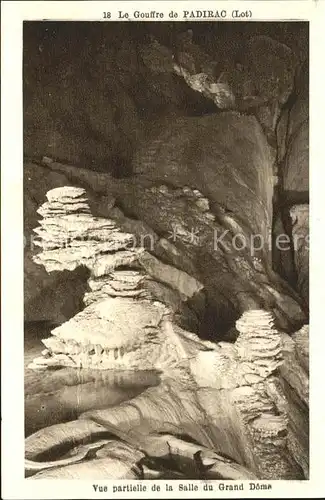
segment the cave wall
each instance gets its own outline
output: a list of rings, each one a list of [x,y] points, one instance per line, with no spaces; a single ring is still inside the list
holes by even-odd
[[[276,270],[280,274],[296,288],[305,301],[307,307],[309,303],[309,155],[309,68],[306,61],[297,73],[295,91],[290,104],[280,118],[277,129],[278,143],[278,166],[279,180],[277,205],[274,218],[274,237],[284,233],[290,235],[291,243],[291,251],[284,250],[280,247],[274,247],[274,266]]]
[[[47,156],[95,170],[109,171],[118,176],[128,175],[132,169],[131,160],[138,143],[145,137],[152,121],[166,115],[187,116],[200,115],[216,111],[215,106],[187,86],[185,82],[172,73],[156,73],[147,67],[139,54],[152,35],[168,47],[174,49],[180,46],[180,34],[186,29],[193,29],[193,39],[200,51],[216,63],[216,72],[220,71],[238,62],[245,64],[249,53],[249,36],[257,34],[273,34],[276,40],[287,42],[298,59],[303,56],[304,41],[309,34],[305,23],[240,23],[240,27],[232,23],[185,23],[158,23],[95,23],[63,22],[24,22],[24,63],[23,67],[24,115],[24,155],[32,158]]]
[[[212,204],[212,210],[220,207],[244,227],[249,220],[247,234],[259,232],[266,235],[272,225],[275,181],[278,167],[273,165],[277,156],[281,163],[279,204],[293,193],[292,204],[306,203],[305,199],[295,197],[296,193],[308,189],[308,169],[306,148],[301,152],[300,133],[304,134],[304,145],[308,144],[305,115],[308,108],[307,71],[299,68],[308,58],[308,23],[190,23],[140,23],[25,22],[24,27],[24,173],[25,235],[28,241],[25,247],[25,319],[48,319],[59,322],[71,316],[79,306],[82,293],[81,274],[71,286],[67,284],[70,308],[66,306],[61,283],[34,264],[30,258],[36,250],[30,243],[32,231],[37,225],[37,208],[44,200],[46,192],[57,185],[70,185],[73,181],[66,171],[51,173],[41,163],[53,159],[80,169],[80,180],[88,170],[109,174],[116,178],[145,178],[151,183],[164,183],[182,187],[199,188]],[[148,65],[143,57],[144,49],[153,38],[180,58],[183,49],[217,75],[224,74],[239,94],[253,87],[263,93],[273,94],[271,82],[283,73],[281,64],[291,53],[297,71],[294,102],[285,103],[277,133],[277,140],[282,152],[281,159],[271,136],[264,137],[265,127],[264,111],[255,117],[237,116],[235,125],[208,99],[188,86],[184,80],[172,72]],[[122,190],[114,193],[130,215],[150,223],[150,212],[144,213],[140,200]],[[278,54],[265,50],[263,69],[259,65],[259,53],[250,37],[259,35],[268,36],[268,47],[283,51],[278,69],[272,62]],[[295,256],[275,256],[280,263],[275,270],[291,283],[297,284]],[[110,190],[99,176],[94,191],[103,195]],[[291,91],[291,82],[285,82],[281,92],[287,99]],[[285,217],[277,205],[276,214],[282,224]],[[290,207],[286,206],[286,221],[290,223]],[[91,180],[84,178],[83,186],[91,186]],[[297,139],[289,144],[289,137],[295,137],[299,129]],[[192,31],[190,42],[185,28]],[[249,150],[253,151],[254,159],[251,163]],[[240,131],[240,122],[246,130]],[[272,259],[268,251],[266,260]]]

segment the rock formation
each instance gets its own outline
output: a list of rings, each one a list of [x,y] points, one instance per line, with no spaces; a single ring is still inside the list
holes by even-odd
[[[297,271],[297,288],[307,304],[309,304],[309,205],[305,204],[306,205],[295,205],[291,207],[290,214],[292,222],[292,232],[294,255],[295,267]]]
[[[286,197],[293,202],[308,201],[309,181],[309,116],[308,101],[299,99],[291,110],[288,124],[286,154],[284,160],[283,175],[283,187]],[[305,195],[305,199],[301,198]]]
[[[69,184],[67,177],[62,173],[51,171],[44,166],[38,165],[28,162],[24,162],[24,235],[25,239],[24,254],[24,321],[51,321],[59,324],[73,316],[80,310],[85,289],[86,272],[80,269],[73,273],[54,272],[49,275],[43,267],[34,263],[33,258],[38,249],[35,243],[37,236],[33,230],[38,222],[37,210],[43,201],[45,193],[56,186]]]
[[[81,44],[77,25],[66,31],[64,23],[53,23],[42,40],[27,24],[23,30],[32,37],[24,45],[24,142],[25,320],[55,322],[37,355],[28,354],[26,384],[32,386],[25,403],[32,416],[42,404],[44,415],[52,414],[49,427],[38,430],[39,414],[28,430],[26,441],[26,475],[35,478],[148,479],[152,478],[249,479],[303,479],[309,476],[308,398],[309,394],[308,319],[308,140],[308,97],[303,60],[306,56],[306,27],[281,25],[274,37],[257,23],[239,23],[245,34],[239,33],[236,23],[193,23],[185,32],[180,23],[171,23],[167,32],[161,23],[145,23],[138,33],[135,23],[110,23],[110,33],[105,26],[81,28],[89,34]],[[56,389],[60,398],[71,397],[70,387],[61,395],[60,376],[73,385],[95,370],[98,375],[91,382],[103,388],[112,375],[131,370],[134,376],[144,369],[146,381],[126,398],[118,394],[115,407],[89,404],[70,414],[69,423],[62,407],[53,417]],[[277,248],[276,237],[284,234],[290,239],[286,251]],[[230,24],[233,44],[229,44]]]
[[[189,30],[178,38],[175,53],[160,44],[153,38],[151,44],[144,47],[141,52],[142,57],[146,65],[155,72],[166,73],[174,72],[185,80],[186,84],[195,91],[212,100],[216,107],[223,110],[235,109],[239,111],[248,112],[256,115],[272,145],[275,146],[275,132],[282,108],[292,94],[297,61],[289,47],[267,36],[255,36],[248,39],[242,52],[244,56],[237,58],[237,64],[223,65],[213,60],[192,40],[193,32]]]
[[[195,333],[185,329],[195,318],[199,321],[204,309],[204,288],[196,279],[184,272],[161,263],[145,248],[134,244],[132,233],[124,233],[113,220],[92,216],[84,189],[69,187],[53,189],[47,195],[48,201],[38,210],[44,217],[37,232],[42,252],[34,259],[49,271],[67,269],[71,271],[80,265],[88,267],[90,292],[85,296],[87,306],[68,322],[53,330],[51,338],[43,340],[46,347],[42,357],[34,360],[32,368],[48,369],[54,366],[71,366],[77,368],[155,370],[160,374],[160,385],[146,390],[137,397],[114,408],[87,412],[76,421],[49,427],[26,438],[26,472],[34,478],[77,478],[86,475],[93,478],[136,478],[168,475],[166,459],[171,455],[179,465],[181,477],[195,474],[210,478],[246,479],[253,478],[301,479],[308,476],[308,447],[300,435],[300,404],[308,404],[308,385],[306,377],[306,328],[291,338],[276,330],[272,313],[252,308],[243,314],[236,324],[238,338],[234,344],[203,341]],[[72,446],[72,451],[58,460],[43,460],[62,444]],[[135,451],[127,459],[128,467],[120,467],[122,460],[125,465],[126,449]],[[162,473],[157,470],[157,458],[163,462]],[[187,436],[195,445],[182,440],[179,435]],[[197,452],[201,452],[199,463],[194,464]],[[290,370],[293,364],[296,368],[294,378]],[[107,438],[108,433],[116,437],[112,440]],[[96,454],[89,462],[89,453]],[[299,401],[292,400],[293,393]]]
[[[309,252],[309,117],[308,88],[301,83],[301,88],[296,89],[297,96],[293,106],[287,110],[282,116],[278,126],[278,137],[279,145],[278,149],[279,179],[278,211],[274,226],[275,238],[281,234],[290,234],[290,252],[274,246],[275,268],[283,277],[293,284],[308,306],[309,302],[309,264],[308,260]],[[306,71],[305,67],[300,71]]]
[[[280,108],[292,89],[295,65],[308,53],[308,23],[282,23],[282,27],[274,23],[240,23],[230,23],[221,27],[220,23],[187,23],[188,29],[176,22],[164,26],[149,22],[141,26],[142,35],[136,25],[113,23],[87,26],[53,23],[45,25],[41,23],[27,23],[24,27],[24,151],[26,156],[36,158],[47,156],[69,163],[124,176],[129,175],[132,153],[136,145],[146,134],[151,119],[165,115],[187,116],[233,108],[233,97],[236,101],[234,108],[256,112],[266,131],[272,129]]]
[[[96,41],[90,44],[87,37],[79,37],[77,24],[69,31],[64,24],[53,23],[43,35],[42,28],[25,25],[24,64],[24,156],[34,159],[32,163],[25,162],[25,234],[35,227],[35,212],[48,189],[73,184],[106,196],[114,195],[126,213],[150,226],[159,235],[164,232],[167,239],[174,230],[163,221],[151,220],[152,202],[139,203],[138,193],[152,183],[200,191],[210,205],[212,216],[222,219],[218,234],[238,228],[248,242],[253,237],[269,238],[273,220],[272,207],[274,189],[281,190],[280,205],[291,199],[284,215],[290,225],[289,206],[306,203],[306,152],[308,148],[307,96],[299,90],[304,75],[308,73],[301,63],[305,56],[306,29],[303,24],[270,26],[241,23],[242,32],[237,30],[238,24],[231,23],[231,45],[227,26],[206,24],[203,31],[197,22],[187,31],[177,23],[171,23],[167,33],[155,23],[145,23],[143,37],[138,34],[135,25],[112,25],[109,34],[104,26],[82,28]],[[72,276],[48,275],[31,261],[33,253],[29,239],[25,249],[25,320],[48,319],[60,322],[74,315],[78,309],[83,292],[84,276],[78,276],[79,270]],[[194,274],[206,287],[210,310],[220,310],[217,320],[227,327],[243,309],[238,302],[238,289],[247,286],[242,284],[232,288],[233,262],[215,266],[215,261],[196,252],[185,259],[192,264],[184,270]],[[301,314],[291,303],[289,317],[279,319],[281,327],[290,330],[302,325]],[[293,258],[286,252],[281,258],[288,270],[275,269],[292,284],[296,284]],[[266,267],[258,252],[253,259],[245,257],[243,267],[251,266]],[[222,297],[216,295],[217,279],[231,287]],[[66,166],[60,169],[57,163],[40,167],[40,158],[61,160]],[[274,299],[256,299],[256,291],[249,290],[258,308]],[[63,300],[64,282],[78,293],[69,293],[70,301]],[[263,257],[270,267],[274,256],[267,250]],[[200,261],[202,269],[190,269],[195,259]],[[186,258],[177,241],[180,259]],[[299,99],[293,105],[289,102],[293,94]],[[173,264],[173,254],[168,254],[167,261]],[[268,273],[271,283],[279,280]],[[106,178],[99,176],[98,171],[106,172]],[[285,232],[291,235],[291,227],[285,227]],[[67,163],[77,166],[72,171]],[[279,135],[275,142],[275,127]],[[235,240],[241,244],[242,235]],[[284,315],[275,311],[277,318]],[[117,183],[117,177],[126,182]],[[284,294],[293,296],[291,290]],[[110,215],[104,210],[102,216]]]
[[[134,162],[136,177],[129,179],[115,179],[108,175],[93,173],[82,169],[53,162],[45,166],[51,171],[63,173],[70,183],[85,187],[93,192],[91,203],[96,214],[114,219],[134,233],[138,239],[148,237],[155,242],[152,253],[157,257],[193,276],[205,286],[209,310],[213,312],[213,321],[227,329],[236,318],[249,307],[267,307],[275,316],[279,327],[290,332],[302,325],[305,319],[298,297],[272,270],[272,239],[273,156],[262,131],[255,118],[229,112],[223,114],[197,118],[181,119],[165,127],[165,131],[158,133],[154,130],[145,147],[140,148]],[[110,205],[112,198],[130,216],[128,220]],[[216,137],[211,143],[211,134]],[[142,222],[136,224],[134,218]]]

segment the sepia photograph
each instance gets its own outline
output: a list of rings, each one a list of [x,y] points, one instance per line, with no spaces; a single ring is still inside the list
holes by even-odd
[[[309,22],[248,22],[191,21],[143,22],[140,13],[136,22],[24,21],[23,31],[24,366],[25,474],[26,479],[141,480],[218,480],[218,490],[243,490],[241,481],[250,481],[251,489],[269,489],[268,480],[309,480]],[[186,481],[179,491],[193,491]],[[104,487],[94,483],[94,490],[102,493]]]

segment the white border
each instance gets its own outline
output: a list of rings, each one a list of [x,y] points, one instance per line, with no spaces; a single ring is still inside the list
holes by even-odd
[[[323,394],[324,372],[324,335],[323,327],[324,275],[324,240],[323,236],[325,200],[324,163],[324,97],[325,1],[282,1],[224,2],[133,2],[69,2],[65,1],[13,2],[9,1],[1,3],[2,53],[2,146],[1,151],[2,167],[1,172],[2,188],[1,199],[2,243],[2,413],[2,490],[4,499],[43,499],[103,498],[216,498],[260,497],[273,498],[323,497],[325,492],[323,481],[325,469],[325,443],[324,434],[325,418]],[[22,126],[22,21],[34,19],[77,20],[102,20],[102,11],[111,10],[113,21],[119,10],[132,12],[136,10],[165,12],[167,21],[170,9],[175,11],[203,9],[221,10],[244,9],[252,10],[252,20],[310,20],[311,44],[311,96],[310,172],[311,195],[311,342],[310,346],[311,366],[311,475],[310,481],[266,481],[272,485],[272,490],[249,491],[245,484],[244,492],[219,491],[216,486],[213,494],[202,491],[203,481],[181,482],[201,485],[198,492],[177,492],[177,481],[167,481],[174,486],[174,493],[167,493],[164,487],[165,481],[145,481],[140,484],[148,484],[148,493],[112,493],[112,486],[120,484],[119,480],[95,482],[108,487],[108,493],[94,493],[91,482],[77,481],[26,481],[23,476],[24,434],[23,359],[23,253]],[[161,491],[150,491],[154,484],[161,485]],[[133,483],[126,480],[123,484]]]

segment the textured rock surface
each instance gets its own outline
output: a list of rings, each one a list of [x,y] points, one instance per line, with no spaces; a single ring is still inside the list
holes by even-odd
[[[49,355],[34,361],[34,365],[95,366],[102,369],[113,368],[131,368],[139,363],[137,347],[143,344],[142,335],[144,330],[153,337],[153,347],[148,343],[148,360],[150,368],[160,330],[166,328],[162,320],[184,315],[183,324],[187,315],[190,321],[195,321],[195,313],[187,312],[186,301],[201,295],[204,305],[203,287],[199,282],[184,272],[161,263],[142,247],[136,247],[132,234],[120,231],[114,221],[92,216],[84,188],[63,187],[51,190],[47,194],[48,201],[41,206],[39,212],[43,217],[40,228],[34,229],[40,239],[34,242],[42,248],[42,252],[34,257],[35,262],[43,265],[48,272],[67,270],[72,271],[81,266],[86,267],[90,270],[89,291],[85,297],[85,302],[90,305],[67,323],[52,331],[54,337],[44,340]],[[170,308],[163,306],[166,302]]]
[[[204,342],[194,334],[180,327],[174,310],[161,294],[158,298],[145,285],[148,278],[160,285],[159,277],[165,276],[163,285],[172,288],[185,303],[202,293],[202,284],[179,270],[178,280],[171,272],[159,272],[159,261],[142,247],[129,249],[125,260],[126,248],[132,235],[122,232],[112,220],[92,216],[84,188],[63,187],[48,191],[47,201],[39,210],[43,215],[39,244],[43,251],[34,259],[50,270],[75,269],[78,263],[88,267],[91,274],[90,282],[92,291],[99,285],[103,295],[92,297],[88,306],[69,321],[52,331],[52,337],[42,340],[47,348],[30,366],[37,369],[61,366],[81,368],[154,370],[160,373],[161,385],[146,390],[129,403],[125,402],[112,409],[99,409],[83,413],[73,430],[70,423],[49,427],[26,438],[26,469],[29,475],[41,471],[34,478],[73,477],[91,473],[97,462],[101,477],[120,478],[121,470],[116,470],[116,461],[101,464],[102,454],[96,456],[88,468],[83,461],[88,455],[88,450],[75,448],[72,454],[56,462],[37,462],[38,458],[57,446],[73,439],[76,448],[80,440],[90,439],[94,432],[99,440],[108,430],[139,451],[157,457],[155,433],[186,434],[206,449],[213,466],[208,477],[244,478],[255,477],[269,479],[298,479],[308,475],[308,455],[306,442],[295,435],[294,425],[300,426],[299,417],[288,419],[289,412],[296,413],[296,404],[292,399],[294,393],[307,406],[308,378],[304,378],[300,358],[305,365],[306,354],[305,329],[296,334],[296,341],[277,332],[272,314],[262,310],[249,310],[235,323],[239,334],[235,344]],[[176,457],[181,460],[189,453],[190,446],[180,441]],[[225,470],[214,450],[231,454]],[[111,290],[140,291],[140,295],[117,295]],[[283,382],[278,374],[286,360],[291,364],[283,370]],[[178,309],[179,315],[187,318],[187,311]],[[290,406],[284,394],[284,390],[289,394]],[[161,436],[160,446],[167,444]],[[291,391],[281,388],[286,383]],[[293,378],[291,374],[291,366],[295,366]],[[76,462],[76,457],[80,457],[80,467]],[[142,454],[134,463],[141,462]],[[121,258],[111,259],[113,254]],[[175,440],[170,436],[166,442]],[[302,351],[301,358],[296,352]]]
[[[229,112],[219,115],[213,115],[197,118],[180,119],[174,124],[170,123],[163,131],[157,128],[158,134],[137,154],[135,171],[153,182],[164,181],[180,187],[187,186],[198,189],[212,202],[221,206],[230,216],[235,215],[238,222],[245,218],[244,224],[250,226],[250,231],[263,236],[266,242],[271,225],[272,216],[273,166],[274,158],[261,129],[255,118]]]
[[[30,364],[42,374],[63,374],[73,368],[93,368],[107,381],[106,374],[127,368],[153,370],[161,383],[114,408],[97,409],[96,400],[79,420],[44,429],[26,439],[26,472],[36,478],[114,478],[297,479],[308,478],[308,329],[306,325],[290,337],[279,330],[294,331],[306,321],[299,296],[272,271],[271,233],[275,175],[279,175],[280,211],[287,230],[300,240],[292,259],[282,262],[285,276],[307,303],[308,299],[308,253],[300,242],[308,233],[308,182],[308,109],[305,92],[295,89],[295,104],[290,100],[298,58],[303,58],[308,44],[299,23],[282,23],[272,38],[255,23],[241,23],[242,34],[234,25],[231,45],[226,23],[208,24],[185,32],[179,23],[169,23],[168,33],[160,23],[143,23],[143,34],[129,24],[92,27],[76,23],[69,33],[63,25],[49,24],[46,36],[34,31],[24,46],[24,152],[40,164],[25,164],[25,271],[25,319],[50,319],[60,323],[43,342],[46,347]],[[29,407],[36,415],[40,406],[48,413],[71,392],[58,390],[60,376],[43,377],[41,386],[54,385],[42,404],[38,395],[29,397]],[[197,336],[220,339],[231,326],[234,343],[212,343]],[[275,160],[275,129],[283,104],[288,103],[277,128],[279,172]],[[59,444],[71,449],[57,461],[54,454]],[[49,200],[36,213],[47,191]],[[77,166],[55,163],[58,158]],[[29,235],[39,222],[35,239]],[[39,384],[29,375],[26,384]],[[177,471],[168,467],[171,456]],[[73,384],[75,378],[67,376],[67,382]],[[304,77],[302,68],[295,80]],[[43,250],[35,257],[36,246]],[[290,39],[296,29],[297,40]]]
[[[193,32],[189,30],[177,39],[175,52],[163,46],[155,39],[142,49],[142,57],[146,65],[151,69],[159,73],[169,73],[173,71],[185,80],[186,84],[192,89],[213,102],[218,109],[235,109],[256,115],[273,147],[276,142],[276,130],[282,107],[287,101],[293,90],[296,69],[299,61],[288,46],[267,36],[254,36],[244,41],[244,50],[236,56],[236,64],[231,59],[225,64],[212,60],[199,45],[193,43]]]
[[[60,158],[87,168],[109,172],[116,177],[128,177],[135,166],[136,173],[152,170],[148,179],[166,182],[184,188],[188,184],[202,193],[201,209],[210,205],[211,217],[226,213],[227,220],[220,225],[221,233],[230,226],[234,232],[240,228],[248,240],[252,234],[267,237],[272,224],[273,166],[274,156],[258,124],[262,124],[265,131],[272,130],[279,111],[292,89],[294,69],[304,40],[304,26],[284,25],[274,30],[274,39],[270,38],[267,26],[243,25],[244,35],[233,25],[232,45],[227,44],[227,26],[215,31],[213,25],[206,25],[206,33],[195,23],[195,30],[184,30],[178,23],[171,23],[168,33],[154,23],[147,23],[142,36],[131,26],[112,26],[108,34],[104,26],[98,27],[75,25],[70,34],[63,25],[50,24],[47,32],[43,34],[41,26],[25,26],[26,37],[24,67],[25,155],[32,157]],[[137,187],[132,195],[132,182],[122,187],[98,176],[92,187],[95,194],[114,192],[129,214],[150,226],[150,211],[145,215],[137,199],[145,181],[137,175]],[[38,319],[39,289],[54,280],[35,268],[26,249],[26,319]],[[227,291],[223,300],[219,295],[221,321],[226,323],[241,309]],[[204,283],[213,302],[216,283],[205,283],[209,262],[203,263],[202,255],[186,256],[181,252],[178,261],[200,258],[204,270],[197,270],[196,277]],[[49,189],[58,185],[70,185],[59,180],[43,190],[43,185],[48,182],[44,179],[27,188],[31,206]],[[228,113],[223,116],[192,117],[198,114],[210,113],[218,107],[223,109],[232,108],[255,114],[257,118]],[[58,312],[44,307],[43,317],[59,321],[67,315],[60,304]],[[93,181],[87,177],[88,170],[81,169],[77,178],[87,190]],[[143,137],[145,142],[137,160],[133,161],[134,150]],[[156,234],[161,234],[161,222],[153,221]],[[32,277],[41,272],[37,282],[45,283],[40,288]],[[291,124],[298,120],[293,117],[300,112],[292,110]],[[47,289],[48,300],[44,302],[50,305],[53,297]],[[169,227],[165,235],[167,240],[174,229]],[[170,138],[177,133],[180,138],[179,142]],[[156,164],[164,168],[158,176]],[[260,267],[259,254],[253,262]],[[183,117],[172,126],[175,116]],[[266,251],[266,259],[270,264],[270,252]],[[190,140],[186,144],[185,133],[189,133]],[[219,265],[213,274],[221,274]],[[78,54],[78,65],[74,56],[76,50]],[[96,43],[89,43],[92,36]]]
[[[302,82],[303,75],[299,75],[294,103],[282,116],[278,126],[278,140],[279,184],[277,205],[279,211],[274,224],[274,241],[282,234],[290,235],[290,245],[274,245],[274,265],[276,270],[290,283],[295,286],[307,305],[309,301],[308,296],[309,266],[308,258],[309,252],[309,219],[308,215],[309,191],[309,117],[308,82]],[[307,68],[303,67],[300,72],[307,73]]]
[[[152,119],[169,113],[182,116],[214,111],[215,104],[172,72],[175,61],[191,75],[204,75],[211,79],[210,96],[217,89],[226,89],[241,98],[245,109],[258,106],[276,95],[276,100],[283,100],[292,84],[290,77],[294,60],[305,57],[308,50],[308,29],[305,23],[272,23],[240,24],[232,23],[222,26],[211,23],[186,23],[190,30],[176,22],[163,25],[156,23],[142,23],[140,31],[137,25],[113,23],[96,25],[77,23],[72,27],[64,23],[47,23],[46,27],[40,23],[35,22],[24,25],[24,152],[31,158],[48,156],[92,169],[107,171],[123,176],[130,174],[130,160],[136,143],[144,137]],[[260,118],[274,119],[274,110],[267,114],[264,107]],[[164,49],[159,51],[151,47],[153,38]],[[194,78],[194,85],[201,82],[207,78]],[[223,73],[230,83],[220,81]]]
[[[135,181],[117,180],[107,175],[88,172],[79,168],[53,163],[49,163],[46,168],[60,172],[64,172],[69,181],[82,186],[88,186],[91,194],[90,204],[94,213],[115,220],[122,229],[133,234],[131,247],[135,243],[148,248],[151,254],[192,276],[204,284],[208,301],[213,312],[212,322],[218,321],[220,326],[229,328],[232,321],[247,308],[258,308],[267,304],[273,312],[282,328],[290,331],[304,322],[304,314],[292,290],[273,274],[267,262],[271,246],[269,238],[265,243],[265,248],[251,255],[250,248],[241,248],[243,239],[245,244],[250,245],[252,235],[265,233],[268,221],[267,212],[259,202],[257,185],[263,180],[256,179],[254,183],[252,170],[250,180],[257,193],[248,189],[251,199],[264,215],[265,219],[255,220],[255,230],[244,220],[234,197],[223,201],[234,207],[232,211],[220,203],[212,201],[206,194],[207,189],[216,200],[222,193],[221,185],[217,181],[217,192],[213,195],[210,184],[193,170],[191,165],[182,172],[179,166],[176,172],[175,182],[181,187],[173,187],[159,182],[154,171],[140,177]],[[196,181],[205,186],[205,191],[181,185],[188,180],[191,174],[193,178],[193,185]],[[117,202],[133,218],[127,218],[114,204],[115,197]],[[179,163],[163,163],[161,158],[161,168],[170,169],[171,164],[175,170]],[[151,257],[151,273],[158,272]],[[147,170],[154,161],[154,156],[149,156]],[[210,172],[213,180],[215,166],[211,163]],[[230,173],[229,182],[240,183],[236,175],[232,181]],[[228,165],[221,161],[220,167],[224,172]],[[111,266],[119,255],[105,258],[112,259]],[[131,258],[126,251],[122,257],[126,259]],[[268,202],[269,187],[265,195]],[[221,242],[217,240],[226,232]],[[209,329],[214,328],[209,319]],[[161,268],[160,275],[164,274]],[[142,256],[143,266],[145,261]],[[176,279],[170,276],[170,280]]]
[[[244,62],[254,76],[254,80],[257,95],[266,97],[269,102],[278,101],[281,106],[286,103],[293,89],[295,72],[295,68],[297,61],[292,51],[288,46],[273,39],[267,36],[255,36],[248,40],[247,45]]]
[[[304,371],[296,360],[295,354],[282,348],[284,337],[275,330],[271,315],[263,311],[248,311],[237,321],[236,326],[239,332],[239,337],[234,345],[219,343],[220,362],[215,352],[198,358],[196,365],[192,365],[199,387],[199,399],[214,425],[220,431],[220,442],[227,443],[224,451],[244,462],[249,469],[258,470],[258,476],[263,478],[282,477],[293,478],[300,474],[300,462],[308,465],[308,445],[305,440],[305,428],[301,423],[306,415],[297,404],[293,404],[290,408],[281,388],[280,380],[274,375],[279,368],[285,367],[284,374],[291,369],[292,359],[296,362],[294,370],[297,377],[302,376]],[[201,387],[214,385],[203,366],[211,366],[209,373],[216,373],[221,391],[217,393]],[[243,430],[240,445],[231,429],[237,428],[241,425]],[[291,448],[293,442],[298,440],[303,435],[296,457]],[[288,417],[290,422],[300,419],[300,426],[293,432],[288,422]],[[288,447],[299,464],[294,466],[288,456]],[[230,412],[229,405],[233,405],[240,414],[240,424],[236,412]],[[308,466],[303,470],[308,476]],[[210,356],[210,363],[205,357]],[[219,407],[219,413],[214,409]],[[199,367],[200,373],[196,373]]]
[[[268,270],[270,265],[272,245],[271,237],[273,185],[273,156],[261,129],[255,118],[230,113],[180,120],[168,127],[137,154],[136,171],[148,184],[172,179],[173,185],[185,190],[185,186],[198,189],[210,204],[210,210],[216,221],[205,222],[211,226],[203,231],[201,219],[195,213],[191,217],[183,212],[180,220],[181,205],[176,203],[177,190],[174,191],[174,198],[171,197],[172,189],[165,188],[165,194],[156,188],[159,204],[159,214],[149,196],[143,190],[139,199],[121,198],[122,207],[131,211],[154,228],[156,232],[172,233],[166,222],[167,213],[172,214],[174,227],[185,228],[190,240],[191,230],[198,233],[195,243],[186,250],[196,255],[190,260],[197,263],[198,271],[194,271],[207,288],[207,293],[222,315],[226,316],[231,307],[243,312],[250,301],[256,308],[261,306],[259,294],[265,296],[259,283],[264,280],[263,271],[267,273],[269,282],[281,288],[281,284]],[[286,315],[295,315],[288,301]],[[180,246],[182,237],[178,236],[175,245]],[[264,298],[264,304],[273,302],[271,298]],[[288,328],[284,321],[279,319],[282,328]],[[226,232],[226,236],[219,243],[219,239]],[[277,303],[282,302],[279,292]],[[241,308],[241,299],[246,306]],[[212,143],[209,138],[213,135],[214,139]],[[292,293],[283,291],[285,295]]]
[[[292,241],[289,235],[291,232],[291,220],[283,222],[281,213],[277,213],[274,223],[273,232],[273,264],[275,271],[294,287],[296,283],[296,272],[292,248]],[[288,231],[288,222],[290,223]]]
[[[126,52],[122,42],[128,29],[124,30],[111,29],[107,38],[115,37],[115,43],[107,43],[103,26],[97,26],[96,35],[93,26],[88,26],[88,36],[84,36],[83,29],[79,23],[68,29],[65,24],[48,23],[46,31],[42,26],[25,25],[24,66],[24,154],[30,157],[48,156],[61,159],[90,168],[105,169],[109,160],[112,165],[112,170],[125,167],[131,154],[132,145],[141,135],[141,123],[134,101],[130,95],[129,89],[133,84],[129,76],[137,66],[134,46]],[[89,36],[95,36],[98,44],[89,44]],[[119,52],[119,69],[115,59]],[[78,53],[78,64],[74,59]]]
[[[294,258],[297,274],[297,288],[307,304],[309,304],[309,205],[294,205],[290,210],[290,214],[292,222],[292,234],[294,254]]]
[[[286,402],[282,400],[281,407],[285,409],[292,408],[287,412],[288,418],[288,447],[291,453],[296,457],[296,461],[304,472],[306,478],[309,473],[309,458],[308,454],[309,444],[309,421],[307,408],[309,407],[309,326],[307,324],[290,338],[284,335],[283,340],[283,353],[286,361],[280,366],[280,372],[282,376],[280,380],[282,394],[285,396]]]
[[[309,179],[309,121],[305,119],[291,136],[287,149],[283,173],[283,188],[292,201],[295,202],[308,201]],[[301,197],[305,195],[305,200]]]
[[[302,203],[308,203],[309,199],[308,195],[309,185],[309,67],[307,59],[298,66],[295,81],[295,88],[291,104],[288,108],[287,114],[281,118],[279,125],[282,130],[282,141],[280,141],[279,155],[279,159],[283,164],[282,176],[284,195],[291,204]]]
[[[98,440],[108,430],[137,449],[145,451],[151,458],[163,456],[163,437],[160,446],[155,436],[155,432],[188,435],[207,448],[232,457],[228,462],[228,467],[237,466],[237,479],[253,477],[268,479],[277,478],[296,479],[308,476],[308,439],[305,443],[306,434],[301,423],[306,417],[292,400],[292,393],[300,394],[300,389],[307,389],[303,385],[297,386],[301,365],[297,364],[296,347],[299,353],[301,347],[288,337],[282,336],[275,330],[271,314],[262,311],[250,311],[243,315],[237,323],[239,335],[236,345],[219,343],[211,351],[211,344],[206,344],[208,358],[204,354],[204,344],[197,341],[195,350],[193,343],[185,344],[185,358],[181,364],[185,367],[186,357],[191,362],[189,371],[183,372],[183,380],[177,378],[177,371],[173,370],[170,357],[161,375],[163,382],[159,387],[149,389],[132,400],[131,404],[125,402],[115,408],[87,412],[71,427],[70,423],[47,428],[29,437],[26,441],[26,451],[29,458],[28,470],[35,471],[53,467],[49,463],[37,462],[37,457],[56,444],[73,439],[76,447],[79,440],[96,433]],[[63,463],[58,478],[77,477],[86,465],[79,469]],[[180,441],[178,447],[179,459],[183,460],[189,452],[189,445]],[[117,477],[113,467],[108,467],[105,472],[107,478]],[[281,387],[287,380],[290,391],[291,399],[286,396]],[[55,477],[52,472],[35,475],[35,479]],[[221,477],[235,479],[227,468]],[[302,341],[306,328],[295,335]],[[276,373],[283,367],[284,381]],[[286,337],[290,342],[282,348]],[[172,338],[165,337],[165,341],[170,342]],[[96,465],[91,462],[90,471]],[[213,463],[216,458],[209,455]],[[242,466],[234,465],[234,460]],[[198,387],[193,384],[192,376]],[[173,441],[171,437],[166,441]]]
[[[285,213],[289,216],[285,220],[286,231],[280,216],[278,216],[274,225],[274,253],[273,251],[274,266],[277,272],[295,288],[304,301],[306,309],[308,309],[309,301],[309,248],[310,244],[309,239],[309,204],[299,205],[293,205],[285,209]]]
[[[35,243],[36,237],[34,230],[40,217],[36,211],[43,202],[45,193],[54,187],[62,185],[69,185],[69,181],[65,174],[49,170],[45,165],[38,165],[28,162],[24,162],[24,237],[25,241],[24,254],[24,321],[38,321],[45,320],[59,323],[67,320],[79,311],[82,304],[82,298],[85,292],[85,280],[87,273],[79,269],[74,273],[47,273],[43,266],[36,265],[32,258],[39,250]]]

